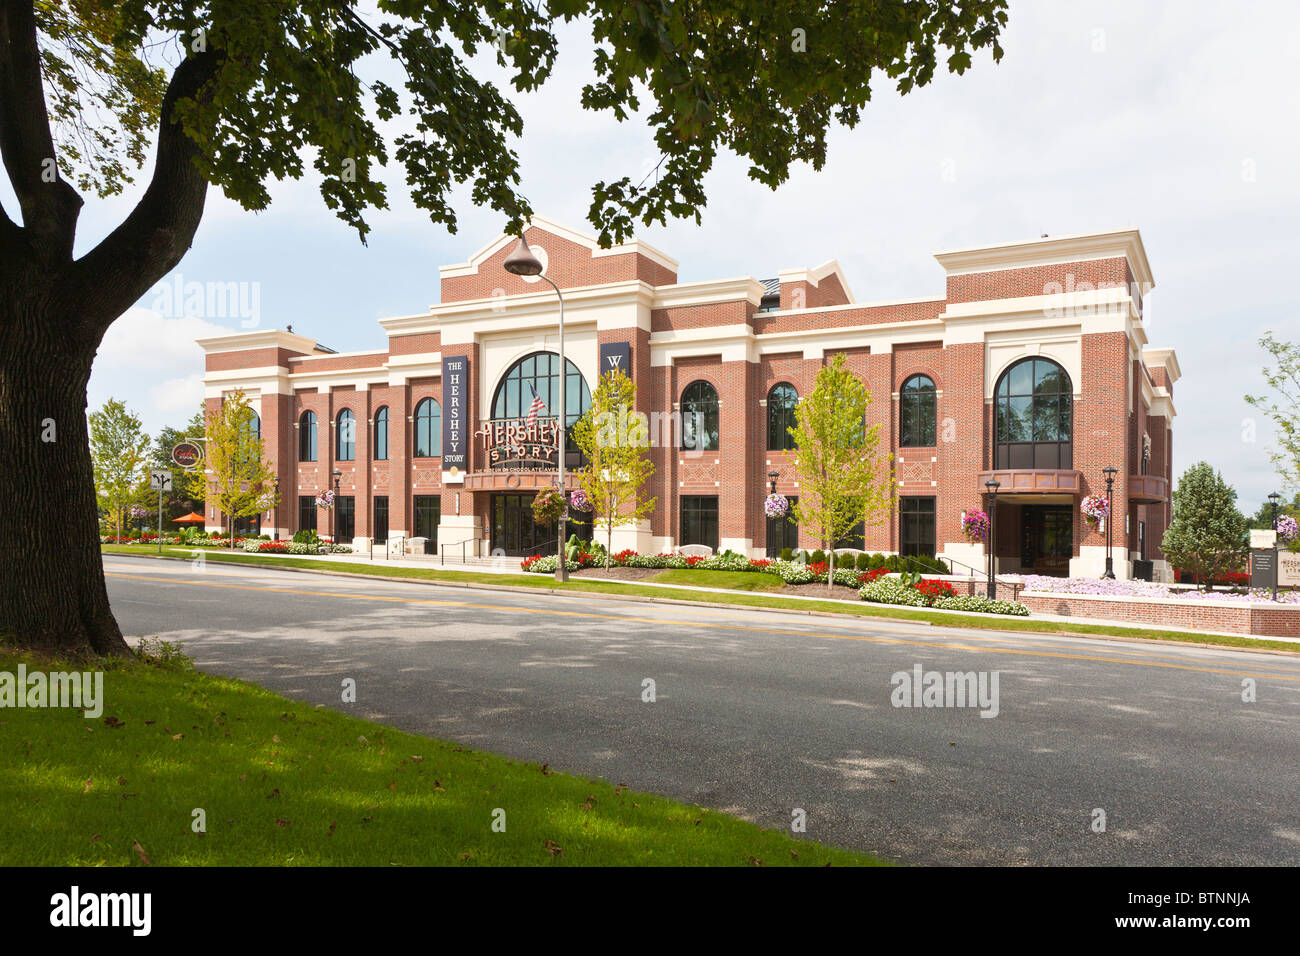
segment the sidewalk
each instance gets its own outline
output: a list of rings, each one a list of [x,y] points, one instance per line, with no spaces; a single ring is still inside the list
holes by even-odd
[[[476,574],[514,575],[523,574],[517,557],[501,556],[483,564],[441,563],[437,555],[408,555],[401,558],[388,559],[377,554],[373,560],[365,553],[321,555],[289,555],[284,557],[313,560],[325,566],[332,564],[365,564],[380,569],[385,567],[417,569]],[[939,610],[934,613],[1002,621],[1029,621],[1057,623],[1068,626],[1095,625],[1136,631],[1153,629],[1195,635],[1218,636],[1271,641],[1300,645],[1300,639],[1277,636],[1261,637],[1235,632],[1188,628],[1163,625],[1156,627],[1115,620],[1034,613],[1025,618],[981,612]],[[837,598],[783,594],[779,592],[747,591],[645,581],[616,580],[618,584],[634,587],[685,591],[718,595],[722,598],[737,596],[766,596],[788,601],[839,604],[847,606],[861,606],[864,602]],[[278,555],[255,555],[235,550],[234,555],[250,558],[257,557],[265,559],[268,566],[275,566]],[[573,581],[611,581],[604,578],[570,576]],[[230,555],[230,551],[223,549],[190,549]],[[901,610],[928,610],[921,608],[897,607]],[[895,605],[873,605],[883,609]],[[909,622],[920,625],[929,623],[921,621]],[[509,587],[509,585],[491,585],[491,587]]]

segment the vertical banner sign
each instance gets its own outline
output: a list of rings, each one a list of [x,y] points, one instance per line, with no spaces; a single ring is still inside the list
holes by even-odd
[[[631,347],[629,342],[617,342],[600,344],[600,360],[599,375],[603,376],[610,371],[621,371],[630,378],[634,377],[631,365]]]
[[[443,408],[442,429],[442,468],[444,472],[454,470],[462,472],[468,469],[468,446],[467,427],[468,415],[469,361],[467,356],[443,357],[442,366]]]

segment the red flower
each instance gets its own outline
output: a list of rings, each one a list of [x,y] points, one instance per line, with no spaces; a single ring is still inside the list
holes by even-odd
[[[827,562],[816,562],[810,565],[810,569],[815,576],[824,578],[828,571],[829,566]]]
[[[860,584],[868,584],[880,577],[889,573],[885,567],[881,567],[863,573],[858,576],[858,580]]]
[[[692,567],[706,559],[702,556],[698,555],[693,555],[691,556],[687,556],[685,560],[688,567]]]
[[[765,569],[771,565],[771,561],[768,559],[751,559],[749,566],[760,569]]]

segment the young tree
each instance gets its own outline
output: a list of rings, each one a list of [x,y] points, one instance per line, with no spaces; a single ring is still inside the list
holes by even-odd
[[[812,7],[801,0],[690,0],[652,4],[607,0],[398,3],[333,2],[158,0],[5,0],[0,6],[0,151],[21,217],[0,208],[0,481],[8,506],[0,511],[0,630],[25,644],[48,643],[69,652],[128,653],[108,604],[96,536],[92,472],[85,427],[86,386],[95,352],[108,326],[180,263],[200,224],[209,183],[250,211],[269,206],[268,180],[301,177],[310,155],[324,203],[365,240],[368,212],[388,205],[380,168],[396,158],[417,206],[455,232],[454,194],[499,211],[509,231],[520,232],[530,214],[513,145],[524,125],[508,91],[483,76],[477,56],[493,57],[515,91],[529,93],[548,80],[557,57],[559,25],[581,18],[591,25],[596,78],[581,91],[581,107],[626,119],[641,108],[662,154],[655,177],[627,176],[595,184],[589,216],[605,246],[627,239],[635,224],[698,216],[706,201],[703,184],[720,149],[747,158],[751,177],[773,188],[787,180],[793,161],[823,167],[830,130],[858,124],[875,76],[889,77],[903,94],[929,82],[940,65],[962,74],[982,48],[1000,60],[1006,0],[967,0],[959,5],[891,0],[853,0]],[[133,210],[98,242],[74,251],[82,193],[122,193],[156,139],[154,169]],[[386,82],[384,54],[393,59],[401,84]]]
[[[1176,568],[1192,572],[1198,581],[1208,588],[1209,582],[1242,565],[1247,549],[1247,522],[1236,506],[1236,493],[1207,462],[1198,462],[1182,474],[1173,493],[1172,521],[1165,533],[1161,547]]]
[[[225,397],[219,409],[206,415],[206,455],[203,466],[186,475],[185,486],[189,495],[215,504],[227,518],[229,546],[234,547],[234,519],[260,514],[276,506],[279,500],[274,467],[264,456],[263,442],[255,426],[255,414],[243,392],[237,391]]]
[[[830,364],[819,370],[813,391],[799,401],[795,411],[795,426],[789,429],[797,448],[795,468],[801,494],[793,509],[797,522],[814,536],[832,544],[829,551],[828,592],[834,585],[834,543],[861,521],[868,526],[882,522],[892,510],[895,495],[893,466],[890,453],[880,451],[879,425],[865,427],[866,409],[873,399],[866,385],[846,366],[844,353],[836,353]]]
[[[144,472],[148,463],[149,437],[143,430],[141,420],[120,401],[110,397],[103,407],[88,416],[90,452],[92,460],[95,487],[100,503],[110,515],[115,534],[120,535],[125,527],[125,515],[131,505],[140,503],[142,487],[147,490],[148,480]]]
[[[1246,395],[1246,401],[1263,412],[1274,424],[1276,446],[1269,450],[1269,455],[1284,485],[1289,488],[1300,487],[1300,343],[1290,343],[1276,340],[1270,331],[1260,340],[1260,344],[1272,357],[1274,365],[1263,370],[1266,382],[1275,393],[1275,397]]]
[[[573,427],[573,440],[586,459],[585,467],[573,476],[577,486],[583,490],[592,504],[594,517],[604,524],[606,533],[605,569],[610,568],[613,530],[617,527],[635,524],[654,512],[657,498],[642,498],[642,487],[655,470],[649,454],[649,425],[644,414],[635,411],[636,384],[619,369],[600,376],[589,410]]]

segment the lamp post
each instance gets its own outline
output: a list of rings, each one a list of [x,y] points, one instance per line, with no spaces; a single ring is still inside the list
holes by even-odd
[[[770,494],[776,494],[777,482],[779,477],[779,473],[775,471],[768,472],[768,476],[770,489]]]
[[[523,277],[536,276],[551,285],[559,298],[558,346],[560,371],[559,376],[557,419],[557,488],[563,503],[557,524],[557,562],[555,576],[557,582],[568,581],[568,574],[565,559],[565,534],[568,502],[565,492],[565,469],[567,426],[565,402],[567,386],[567,367],[564,345],[564,301],[559,287],[543,273],[544,268],[540,260],[532,253],[525,238],[521,235],[518,244],[503,262],[503,268],[509,273]]]
[[[1267,495],[1272,507],[1272,526],[1275,534],[1274,539],[1273,580],[1272,599],[1275,603],[1277,599],[1279,569],[1278,564],[1278,516],[1280,495],[1275,492]]]
[[[1107,538],[1105,568],[1103,579],[1114,579],[1112,548],[1113,523],[1114,519],[1113,508],[1113,489],[1114,477],[1118,470],[1113,466],[1107,466],[1102,470],[1105,475],[1107,496]]]
[[[335,540],[337,521],[335,516],[339,503],[339,490],[342,471],[335,469],[332,474],[333,480],[334,499],[330,511],[331,515],[330,528],[330,553],[333,553],[334,546],[337,542]]]
[[[274,510],[276,506],[273,504],[268,510],[268,520],[272,521],[273,527],[272,539],[278,541],[278,530],[274,525]],[[278,474],[272,477],[272,497],[278,500]]]
[[[995,537],[996,499],[1000,483],[996,478],[990,478],[984,484],[990,496],[989,523],[989,545],[988,564],[987,597],[991,600],[996,600],[995,563]]]

